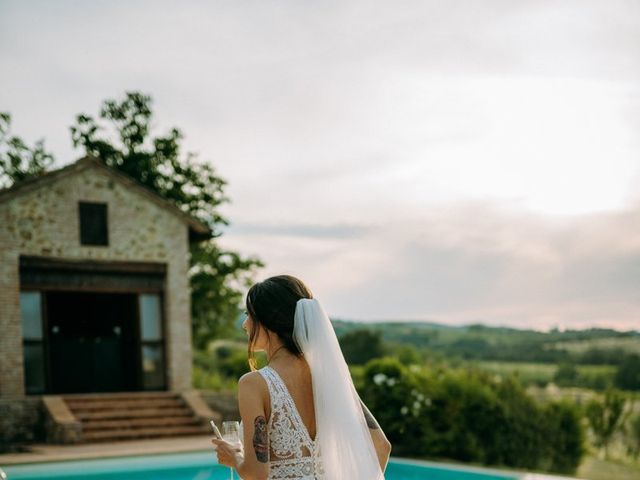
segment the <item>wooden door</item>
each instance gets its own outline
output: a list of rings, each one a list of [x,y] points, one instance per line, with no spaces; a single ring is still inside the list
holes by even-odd
[[[47,292],[47,332],[49,347],[49,357],[51,388],[52,393],[108,392],[139,390],[137,370],[137,295],[124,293],[58,292]]]

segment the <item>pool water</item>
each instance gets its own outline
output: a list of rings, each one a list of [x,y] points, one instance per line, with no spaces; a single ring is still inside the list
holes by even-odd
[[[132,457],[122,457],[94,460],[74,461],[21,465],[2,467],[9,480],[78,480],[82,479],[101,480],[228,480],[230,476],[230,468],[217,464],[213,453],[209,451],[175,454]],[[518,476],[477,469],[458,468],[448,465],[439,466],[435,464],[402,460],[390,460],[385,473],[385,480],[517,480]]]

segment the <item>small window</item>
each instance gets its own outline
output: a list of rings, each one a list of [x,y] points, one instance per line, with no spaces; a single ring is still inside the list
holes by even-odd
[[[79,202],[80,234],[80,239],[81,245],[108,245],[107,210],[107,203],[99,203]]]
[[[35,340],[40,341],[43,339],[42,328],[41,295],[39,291],[22,291],[20,295],[20,301],[22,316],[23,340]]]
[[[156,390],[165,388],[165,369],[164,338],[162,322],[162,303],[160,295],[155,293],[151,293],[145,294],[139,294],[139,317],[140,339],[142,366],[142,385],[145,390]]]
[[[141,338],[144,341],[155,341],[162,340],[161,321],[160,300],[159,295],[155,294],[140,294]]]
[[[44,392],[46,386],[45,373],[44,347],[42,321],[41,294],[39,291],[20,291],[20,299],[23,333],[23,355],[25,375],[25,389],[27,394],[35,394]]]

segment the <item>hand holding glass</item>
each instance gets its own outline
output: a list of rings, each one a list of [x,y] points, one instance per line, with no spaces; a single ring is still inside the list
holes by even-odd
[[[242,444],[240,440],[240,426],[238,421],[224,421],[222,427],[222,435],[224,440],[232,444],[233,448],[238,451],[242,451]],[[233,473],[233,467],[230,468],[231,474],[231,480],[234,478]]]

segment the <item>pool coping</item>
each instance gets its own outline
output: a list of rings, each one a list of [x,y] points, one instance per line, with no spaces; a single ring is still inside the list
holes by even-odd
[[[184,453],[196,451],[205,451],[211,446],[211,435],[198,435],[194,436],[174,437],[166,439],[154,439],[73,445],[35,444],[29,446],[30,452],[24,452],[0,454],[0,466],[53,462],[97,459],[124,456],[156,455],[172,453]]]
[[[577,477],[572,477],[549,474],[508,469],[503,469],[471,465],[461,463],[457,463],[442,461],[433,461],[403,457],[390,457],[390,459],[397,463],[406,463],[422,465],[434,468],[450,468],[475,473],[482,473],[514,478],[514,476],[520,480],[581,480]]]
[[[129,457],[167,454],[174,453],[205,452],[210,449],[211,435],[199,435],[162,439],[155,439],[74,445],[35,444],[29,446],[30,452],[0,454],[0,467],[43,463],[50,462],[61,462],[79,460],[104,459],[116,457]],[[502,469],[447,462],[441,462],[393,456],[389,459],[396,463],[403,464],[423,465],[433,468],[450,468],[469,472],[490,474],[507,477],[515,477],[519,480],[576,480],[576,477],[570,477],[506,469]]]

